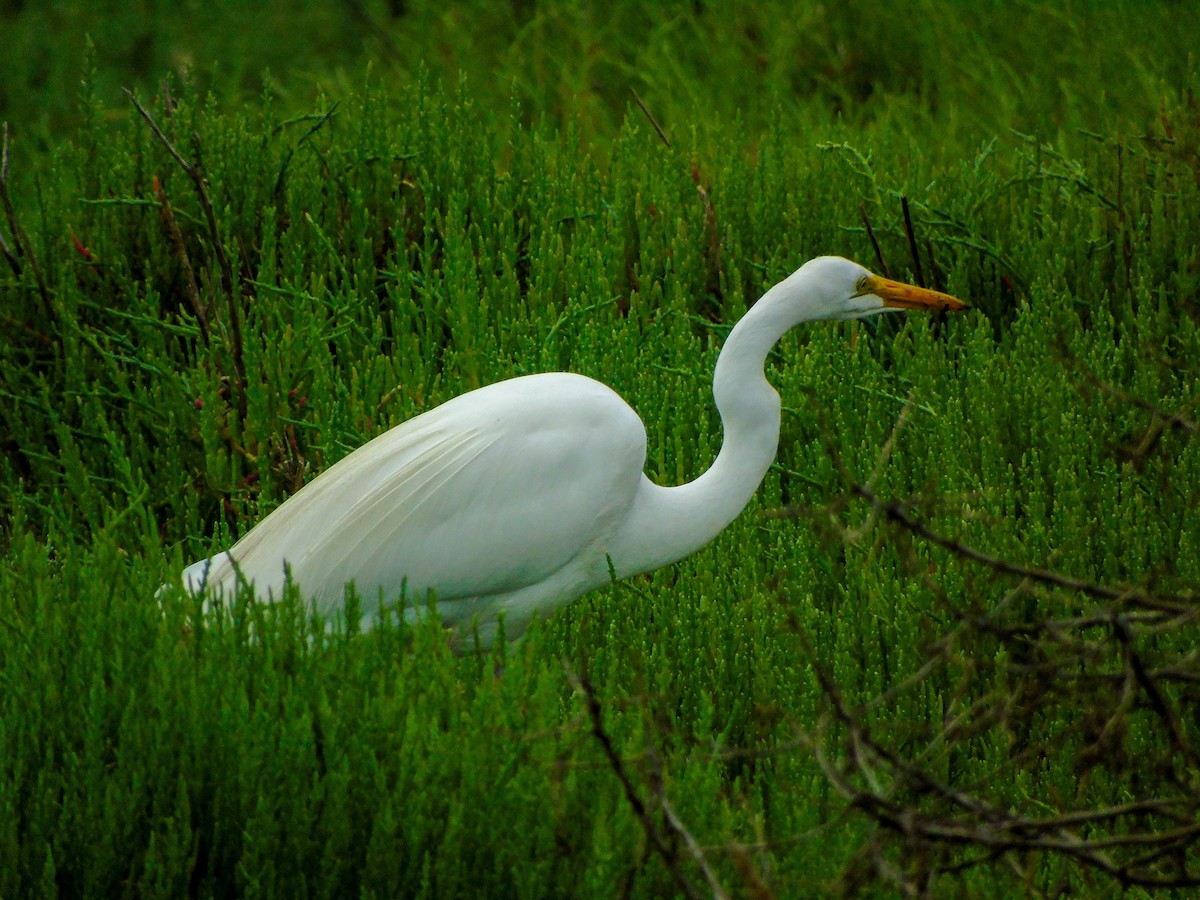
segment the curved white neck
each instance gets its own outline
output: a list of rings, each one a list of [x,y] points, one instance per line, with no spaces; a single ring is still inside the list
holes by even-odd
[[[708,543],[739,514],[751,498],[775,457],[780,427],[780,398],[763,373],[766,357],[779,338],[794,325],[809,318],[786,281],[770,291],[734,326],[722,350],[714,371],[713,393],[725,432],[722,447],[713,465],[694,481],[676,487],[662,487],[645,480],[630,517],[614,543],[611,560],[619,577],[645,572],[676,561]]]

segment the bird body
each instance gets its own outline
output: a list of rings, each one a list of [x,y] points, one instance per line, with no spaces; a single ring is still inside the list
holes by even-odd
[[[278,599],[288,575],[312,608],[328,616],[342,608],[345,586],[353,582],[368,614],[402,598],[408,619],[419,618],[431,594],[442,623],[461,634],[474,627],[482,645],[492,642],[502,613],[507,637],[519,636],[532,620],[605,583],[666,565],[704,546],[746,505],[774,459],[779,435],[780,399],[762,373],[766,356],[782,334],[801,321],[819,318],[854,318],[891,308],[962,308],[955,298],[881,279],[846,259],[823,257],[810,262],[768,292],[735,326],[721,352],[714,376],[714,395],[724,428],[724,444],[713,466],[693,482],[675,487],[657,486],[645,476],[646,430],[638,415],[608,386],[579,374],[549,373],[510,379],[461,395],[382,434],[333,465],[273,511],[230,550],[189,566],[182,575],[185,588],[218,596],[250,582],[258,599]]]
[[[306,600],[326,616],[341,606],[345,584],[353,581],[369,613],[380,597],[394,601],[402,588],[418,612],[425,593],[434,590],[440,616],[447,625],[492,623],[502,609],[518,622],[527,622],[533,613],[607,582],[609,542],[636,498],[646,451],[646,433],[640,418],[615,392],[598,381],[572,373],[545,373],[498,382],[460,396],[374,438],[313,480],[270,514],[228,553],[190,566],[185,575],[189,587],[231,585],[238,576],[255,584],[257,593],[282,594],[285,562]]]

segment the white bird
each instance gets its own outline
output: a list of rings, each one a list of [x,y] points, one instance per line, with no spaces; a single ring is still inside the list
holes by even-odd
[[[732,329],[716,363],[712,389],[724,429],[724,443],[712,467],[691,483],[663,488],[645,477],[646,429],[636,412],[607,385],[579,374],[549,373],[513,378],[472,391],[388,430],[339,461],[284,502],[226,552],[188,566],[181,576],[186,589],[220,598],[251,582],[256,599],[271,601],[281,597],[287,572],[310,607],[328,617],[342,609],[346,584],[353,581],[367,616],[377,615],[380,603],[404,602],[406,619],[420,618],[431,596],[437,613],[458,643],[475,628],[483,647],[493,642],[501,613],[507,638],[519,637],[531,621],[612,580],[654,570],[689,555],[712,540],[747,504],[775,457],[780,429],[780,398],[763,374],[766,355],[784,334],[802,321],[854,319],[889,310],[966,308],[953,296],[885,279],[846,259],[820,256],[769,290]]]

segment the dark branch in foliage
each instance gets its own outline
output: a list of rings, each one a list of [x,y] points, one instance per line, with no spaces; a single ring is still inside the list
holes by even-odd
[[[339,102],[333,102],[324,113],[314,117],[304,117],[315,119],[313,123],[297,141],[287,150],[279,167],[271,194],[276,199],[283,197],[284,187],[288,170],[296,151],[318,132],[323,126],[335,116],[339,107]],[[300,120],[293,120],[276,126],[275,131],[280,131],[284,126]]]
[[[891,277],[891,274],[872,224],[869,218],[865,204],[861,202],[859,204],[859,213],[864,225],[868,238],[871,242],[880,271],[886,277]]]
[[[237,392],[237,404],[240,417],[244,418],[246,399],[245,394],[246,378],[240,322],[239,298],[235,290],[236,284],[228,257],[224,249],[213,205],[208,192],[200,161],[199,136],[193,135],[193,150],[198,161],[194,164],[188,162],[179,152],[148,112],[129,89],[123,88],[125,93],[161,143],[192,181],[205,216],[214,253],[217,259],[223,289],[228,299],[231,335],[230,346]]]
[[[916,284],[922,287],[926,286],[925,280],[916,238],[912,223],[908,197],[902,196],[901,201],[904,229],[908,241],[910,252],[913,262]]]
[[[9,150],[9,127],[6,121],[3,126],[3,138],[0,150],[0,192],[0,202],[3,203],[10,227],[14,234],[14,242],[17,241],[11,204],[9,197],[8,186]],[[4,237],[3,232],[0,232],[0,251],[6,258],[15,275],[20,276],[21,272],[20,262]]]
[[[179,260],[184,276],[184,293],[198,321],[202,338],[207,343],[210,337],[210,326],[207,309],[199,293],[194,273],[184,240],[165,190],[155,177],[154,184],[155,193],[160,205],[160,215],[163,226]]]
[[[1193,397],[1180,409],[1172,411],[1164,409],[1156,404],[1131,394],[1127,391],[1102,379],[1083,362],[1070,353],[1065,340],[1059,336],[1058,351],[1068,365],[1077,371],[1085,384],[1112,398],[1118,402],[1150,413],[1150,421],[1141,437],[1131,444],[1121,448],[1121,454],[1140,470],[1168,432],[1180,431],[1190,435],[1200,431],[1200,425],[1194,417],[1194,411],[1200,404],[1200,396]]]
[[[671,144],[667,136],[644,102],[634,89],[631,86],[630,91],[635,101],[646,117],[666,147],[670,148]]]
[[[1078,592],[1094,598],[1126,602],[1173,616],[1194,617],[1200,610],[1195,595],[1179,594],[1156,596],[1136,587],[1119,587],[1097,584],[1048,570],[1019,565],[984,553],[935,532],[914,518],[901,503],[881,501],[866,485],[854,485],[853,492],[866,500],[889,520],[901,525],[914,534],[952,553],[1007,575],[1012,575],[1050,586]]]
[[[1029,854],[1056,855],[1127,888],[1189,888],[1200,886],[1200,786],[1194,773],[1200,768],[1192,721],[1200,699],[1200,653],[1164,650],[1161,637],[1197,620],[1200,602],[1195,595],[1102,584],[1004,560],[940,534],[919,520],[903,502],[881,500],[867,484],[855,484],[851,492],[871,504],[867,529],[879,518],[965,561],[1022,581],[990,608],[979,599],[960,608],[941,595],[956,619],[924,652],[924,663],[881,695],[852,705],[821,657],[800,630],[828,705],[817,726],[800,734],[835,789],[877,826],[842,876],[847,893],[879,881],[891,883],[908,896],[927,896],[937,881],[982,867],[1003,866],[1027,881]],[[996,661],[1007,675],[997,686],[951,700],[940,721],[912,724],[898,732],[886,713],[903,694],[921,690],[933,679],[972,680],[983,660]],[[1032,808],[992,799],[998,783],[1021,772],[1035,775],[1046,756],[1071,753],[1082,791],[1073,807],[1069,797],[1039,797]],[[1011,748],[1000,766],[980,783],[958,784],[945,774],[948,759],[973,752],[979,740],[1004,742]],[[1086,787],[1093,769],[1122,784],[1150,783],[1154,795],[1109,805],[1087,806]],[[1042,586],[1076,595],[1069,615],[1047,614],[1010,602]],[[880,457],[884,461],[906,416],[902,415]],[[1124,745],[1131,733],[1140,735],[1136,753]],[[847,530],[843,536],[855,540],[865,529]],[[828,510],[836,518],[844,500]],[[1154,409],[1161,422],[1173,418]]]
[[[1197,796],[1136,801],[1098,810],[1068,811],[1055,816],[1027,816],[989,803],[976,794],[954,789],[875,740],[860,711],[847,706],[835,681],[813,653],[814,667],[835,719],[844,730],[844,759],[839,765],[827,757],[818,739],[810,743],[829,782],[856,808],[899,837],[910,862],[925,860],[925,866],[904,873],[883,857],[883,848],[875,845],[871,860],[877,875],[899,882],[907,895],[918,896],[927,891],[933,876],[997,861],[1002,855],[1035,851],[1059,853],[1112,877],[1124,887],[1191,887],[1200,885],[1200,871],[1173,871],[1179,850],[1200,840],[1200,823],[1194,822],[1200,803]],[[943,868],[928,862],[935,848],[970,847],[985,851],[980,855]],[[1173,827],[1138,831],[1137,822],[1157,817],[1173,823]],[[1112,851],[1133,850],[1138,854],[1126,862],[1115,859]],[[944,730],[929,746],[934,746],[946,737]],[[1095,836],[1102,827],[1109,827],[1108,835]]]
[[[11,199],[8,182],[9,168],[9,127],[6,121],[2,129],[2,142],[0,142],[0,202],[3,206],[15,249],[7,243],[0,232],[0,250],[8,261],[15,274],[19,277],[22,270],[19,259],[23,257],[27,259],[42,298],[47,316],[52,321],[55,317],[49,292],[35,254],[27,234],[18,222]]]
[[[662,859],[672,877],[684,895],[690,898],[701,897],[681,869],[677,853],[668,846],[640,796],[625,765],[603,725],[602,709],[593,686],[585,675],[575,675],[572,680],[583,695],[591,723],[593,735],[622,786],[626,799],[638,820],[652,848]],[[660,777],[655,777],[656,799],[668,831],[684,844],[703,874],[715,898],[727,898],[701,847],[683,824],[666,797]]]

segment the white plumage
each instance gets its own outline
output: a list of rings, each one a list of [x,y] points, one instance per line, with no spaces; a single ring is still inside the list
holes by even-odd
[[[228,551],[189,566],[182,575],[186,589],[226,596],[244,578],[262,601],[281,596],[286,566],[304,598],[327,617],[342,608],[346,583],[354,582],[367,614],[375,615],[380,597],[389,604],[405,597],[409,619],[419,615],[431,590],[439,617],[461,634],[475,625],[485,646],[495,637],[498,614],[504,613],[506,635],[518,636],[533,618],[609,581],[656,568],[689,554],[711,540],[746,505],[774,457],[779,432],[779,399],[762,374],[766,354],[787,329],[809,319],[858,317],[892,308],[963,308],[956,298],[879,278],[845,259],[825,257],[813,260],[768,292],[733,329],[719,358],[713,389],[726,436],[716,463],[696,481],[677,487],[659,487],[645,477],[646,431],[639,417],[616,393],[598,381],[575,374],[549,373],[506,380],[465,394],[393,428],[348,455],[294,494]]]

